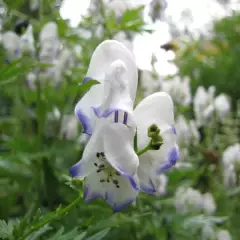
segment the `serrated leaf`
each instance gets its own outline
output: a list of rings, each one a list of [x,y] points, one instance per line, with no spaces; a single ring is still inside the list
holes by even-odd
[[[107,228],[91,236],[84,240],[100,240],[104,238],[108,233],[110,230],[110,228]]]

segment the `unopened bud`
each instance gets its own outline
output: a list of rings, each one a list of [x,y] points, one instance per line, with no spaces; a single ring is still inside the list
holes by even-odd
[[[160,130],[156,124],[152,124],[148,129],[148,137],[152,138],[158,136],[160,132]]]
[[[152,150],[159,150],[161,147],[163,143],[159,141],[157,142],[152,142],[151,147]]]

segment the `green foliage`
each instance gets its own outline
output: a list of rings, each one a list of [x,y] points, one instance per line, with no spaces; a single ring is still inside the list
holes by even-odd
[[[176,62],[180,69],[180,74],[184,76],[190,76],[192,80],[192,88],[194,93],[198,85],[202,85],[207,87],[215,84],[218,94],[223,92],[231,96],[235,104],[240,95],[239,88],[239,81],[240,71],[238,67],[237,67],[240,60],[240,50],[239,46],[240,38],[239,26],[240,22],[240,16],[238,12],[235,12],[230,16],[219,20],[215,22],[211,36],[204,36],[197,40],[187,45],[182,52],[180,52]]]

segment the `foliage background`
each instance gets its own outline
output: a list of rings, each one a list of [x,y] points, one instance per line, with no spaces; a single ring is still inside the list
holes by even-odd
[[[199,85],[209,86],[215,84],[218,93],[224,92],[230,95],[234,106],[231,121],[220,126],[215,122],[208,124],[206,138],[197,146],[189,147],[190,154],[188,161],[194,165],[189,169],[174,169],[167,174],[169,178],[166,195],[159,197],[140,194],[135,204],[122,213],[113,214],[110,208],[101,200],[96,200],[88,205],[82,201],[82,182],[72,180],[68,174],[69,167],[79,160],[84,146],[79,143],[78,137],[68,140],[61,134],[61,121],[64,114],[72,114],[76,102],[94,83],[79,86],[86,73],[92,53],[98,44],[119,32],[124,31],[130,39],[136,34],[143,32],[150,32],[142,17],[142,8],[127,10],[119,20],[112,12],[107,14],[103,1],[96,2],[99,11],[92,13],[82,21],[77,28],[71,28],[68,21],[63,19],[59,13],[60,3],[52,0],[40,1],[39,7],[32,11],[28,1],[21,0],[13,1],[5,0],[4,10],[1,14],[2,32],[9,30],[20,33],[25,30],[25,24],[32,24],[37,52],[34,57],[27,55],[18,60],[6,63],[6,51],[1,47],[0,62],[0,100],[1,104],[0,115],[0,219],[0,239],[65,239],[83,240],[104,239],[169,239],[208,239],[202,237],[202,228],[208,225],[229,230],[233,239],[239,239],[240,233],[239,223],[240,219],[239,187],[228,189],[223,187],[221,157],[224,148],[240,140],[239,117],[237,110],[237,101],[240,95],[239,87],[240,37],[240,19],[239,12],[234,12],[230,16],[215,22],[211,35],[194,38],[186,43],[177,40],[178,49],[175,61],[179,68],[179,76],[190,76],[193,94]],[[44,85],[38,84],[36,90],[29,89],[25,83],[27,73],[33,71],[42,72],[50,65],[41,63],[38,56],[39,50],[39,34],[44,24],[50,21],[57,22],[59,38],[64,47],[70,49],[74,64],[63,74],[61,83],[57,88],[49,84]],[[212,192],[217,205],[217,210],[214,216],[203,215],[192,212],[184,216],[175,210],[175,190],[180,186],[191,186],[203,192]],[[49,113],[53,112],[55,108],[59,109],[60,116],[49,118]],[[183,109],[187,117],[192,115],[192,109]],[[86,38],[83,33],[87,31],[91,33],[91,38]],[[75,46],[81,46],[81,53],[74,51]],[[96,32],[100,26],[103,30],[100,35]],[[139,101],[142,97],[141,88],[139,90]],[[78,136],[82,132],[79,125]],[[217,138],[217,143],[211,140]],[[52,83],[50,77],[48,83]]]

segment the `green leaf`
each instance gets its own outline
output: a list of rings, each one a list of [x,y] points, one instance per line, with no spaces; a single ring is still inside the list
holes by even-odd
[[[82,84],[81,83],[78,89],[83,93],[86,93],[88,90],[89,92],[89,90],[93,85],[100,84],[100,82],[96,80],[90,80],[86,82],[87,83]]]
[[[84,240],[100,240],[104,238],[108,233],[110,230],[110,228],[107,228],[91,236]]]
[[[12,234],[13,226],[11,223],[8,223],[4,220],[0,220],[0,238],[5,239],[10,239],[12,238]]]

